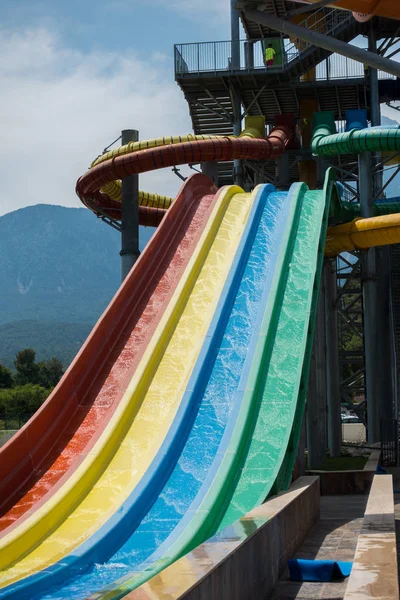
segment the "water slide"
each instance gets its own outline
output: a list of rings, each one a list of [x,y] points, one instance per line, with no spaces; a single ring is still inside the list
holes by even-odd
[[[150,244],[146,256],[121,288],[54,392],[27,425],[1,450],[0,475],[0,536],[4,537],[23,519],[30,515],[65,481],[94,443],[118,404],[165,309],[205,226],[212,207],[211,197],[217,190],[206,177],[191,178],[182,188],[154,242]],[[271,134],[267,140],[255,140],[250,137],[260,133],[251,128],[244,132],[252,143],[248,155],[260,154],[265,157],[282,155],[294,131],[293,118],[289,116]],[[166,160],[163,154],[170,154],[170,146],[159,147],[167,138],[161,138],[118,149],[117,153],[124,162],[124,151],[130,152],[130,158],[143,155],[139,150],[150,148],[147,153],[154,167],[154,148],[157,148],[157,159],[162,166]],[[172,199],[141,193],[141,201],[147,203],[142,208],[153,212],[141,212],[141,221],[157,223],[163,218]],[[194,135],[167,139],[170,144],[178,144],[173,150],[188,157],[194,155],[193,148],[201,145]],[[110,199],[103,190],[95,190],[98,200],[94,206],[103,213],[118,201],[118,192]],[[230,156],[232,144],[228,137],[217,140],[208,136],[219,157]],[[115,151],[104,155],[93,164],[114,168]],[[239,150],[246,155],[246,138],[241,141]],[[89,204],[93,198],[82,195],[82,200]],[[92,176],[97,169],[93,168],[88,175]],[[172,259],[175,251],[177,267]],[[118,188],[117,182],[107,183]],[[136,294],[136,289],[141,289],[141,296]],[[127,341],[134,329],[134,337]]]
[[[120,506],[144,474],[163,441],[178,407],[168,386],[175,385],[177,395],[192,367],[191,354],[194,361],[202,339],[200,327],[205,327],[219,288],[223,283],[242,230],[244,216],[253,198],[249,194],[243,202],[238,189],[217,193],[209,179],[197,174],[184,186],[149,246],[110,305],[59,385],[40,411],[1,451],[1,487],[4,501],[0,547],[1,586],[41,569],[46,569],[86,539]],[[211,140],[212,151],[219,157],[280,156],[294,132],[283,124],[272,132],[268,139]],[[211,156],[210,145],[205,148],[196,140],[173,148],[173,156],[194,156],[199,149],[203,156]],[[172,150],[167,146],[156,154],[164,167]],[[155,426],[152,415],[155,405],[161,411]],[[117,490],[103,503],[104,489]],[[160,360],[168,354],[168,342],[171,347],[168,367]],[[108,160],[108,166],[113,172],[119,160]],[[211,244],[215,244],[214,263],[209,257]],[[155,150],[146,151],[154,166]],[[99,169],[96,164],[89,173],[90,180]],[[126,156],[121,156],[120,165],[126,164]],[[197,285],[197,296],[190,293]],[[147,387],[151,377],[153,386]]]
[[[339,9],[344,9],[352,11],[357,20],[363,22],[367,21],[374,16],[381,16],[396,19],[400,19],[400,5],[398,0],[338,0],[340,1],[332,2],[331,7]],[[297,2],[311,5],[318,2],[318,0],[294,0]]]
[[[89,538],[68,555],[67,559],[2,590],[1,598],[84,598],[103,585],[112,585],[105,597],[119,597],[225,525],[263,500],[277,483],[285,487],[290,479],[304,398],[312,333],[312,321],[322,261],[330,195],[336,191],[329,178],[323,191],[310,192],[305,184],[295,184],[289,192],[277,192],[269,185],[260,186],[251,194],[244,194],[239,188],[230,187],[220,192],[219,201],[238,216],[237,227],[232,213],[225,222],[223,238],[214,249],[219,261],[213,261],[212,273],[215,278],[216,263],[228,271],[224,283],[216,296],[216,303],[193,368],[181,390],[182,397],[170,429],[144,478],[111,517]],[[89,561],[102,565],[45,594],[49,587],[69,574],[76,574]],[[210,279],[210,271],[201,283],[201,291]],[[227,235],[228,224],[238,235]],[[124,582],[115,582],[122,574],[128,579]]]
[[[333,257],[344,251],[361,250],[376,246],[400,243],[400,209],[399,198],[376,201],[371,208],[373,216],[369,218],[360,218],[360,204],[340,202],[331,206],[331,216],[343,224],[328,229],[325,251],[326,256]],[[394,153],[400,151],[400,127],[368,127],[366,110],[360,109],[346,110],[346,127],[344,132],[337,133],[333,112],[329,111],[319,112],[314,115],[313,134],[311,142],[311,149],[314,155],[325,157],[350,154],[359,154],[366,151],[371,152],[385,152]]]
[[[116,314],[136,297],[133,293],[159,263],[148,256],[159,249],[158,262],[165,254],[164,281],[169,281],[169,264],[173,256],[181,269],[160,310],[160,319],[143,318],[152,331],[142,345],[118,404],[102,423],[103,430],[89,442],[89,446],[40,501],[4,530],[0,545],[0,598],[89,598],[120,598],[215,532],[263,501],[269,493],[285,488],[290,482],[304,405],[316,298],[323,254],[329,203],[341,205],[329,173],[323,191],[311,191],[303,184],[295,184],[288,193],[278,193],[270,186],[260,186],[250,195],[235,186],[216,191],[201,174],[188,181],[162,221],[159,230],[127,279],[128,290],[113,309]],[[165,166],[168,161],[211,160],[223,156],[234,158],[277,155],[283,151],[290,135],[278,127],[269,140],[245,139],[199,140],[169,144],[179,148],[137,150],[100,160],[77,184],[78,193],[88,205],[99,190],[93,209],[113,210],[116,199],[108,201],[105,187],[111,185],[114,178],[149,168],[149,161]],[[185,231],[167,257],[162,242],[175,222],[181,224],[182,197],[193,209]],[[114,354],[103,359],[105,372],[114,365]],[[101,389],[102,381],[96,373],[86,380]],[[132,327],[121,338],[122,355]],[[125,360],[129,367],[134,344],[126,351]],[[30,423],[26,428],[24,442],[31,443]],[[113,302],[101,319],[108,322]],[[160,200],[143,195],[144,200],[156,204]],[[140,270],[144,279],[133,279]],[[91,362],[86,360],[81,375]]]

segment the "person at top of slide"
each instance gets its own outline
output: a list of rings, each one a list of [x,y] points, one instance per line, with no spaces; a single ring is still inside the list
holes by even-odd
[[[276,53],[276,52],[271,43],[269,43],[268,46],[265,51],[265,63],[267,67],[269,67],[273,66]]]

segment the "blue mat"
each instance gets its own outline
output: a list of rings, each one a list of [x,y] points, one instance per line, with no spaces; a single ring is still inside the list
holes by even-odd
[[[378,464],[376,468],[376,473],[379,474],[387,474],[386,468],[385,470],[381,465]]]
[[[291,581],[318,582],[329,582],[333,580],[342,579],[349,576],[352,568],[352,562],[348,562],[328,560],[316,560],[292,559],[288,561],[288,564]]]

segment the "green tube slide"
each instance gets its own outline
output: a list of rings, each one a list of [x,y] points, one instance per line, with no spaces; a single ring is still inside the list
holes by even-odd
[[[346,132],[337,133],[336,125],[333,111],[323,111],[314,114],[313,125],[313,134],[311,142],[312,153],[317,156],[330,156],[352,154],[358,154],[366,151],[371,152],[393,152],[400,151],[400,127],[393,127],[387,128],[377,127],[367,128],[366,110],[352,110],[346,112]],[[360,204],[341,201],[339,196],[332,201],[330,211],[330,224],[336,224],[349,222],[356,218],[360,217]],[[373,208],[373,216],[378,216],[400,213],[400,198],[394,198],[390,200],[375,202]]]
[[[336,127],[332,110],[316,113],[315,112],[313,126],[313,134],[311,142],[311,149],[313,154],[319,156],[329,156],[351,154],[358,154],[366,151],[375,152],[382,152],[386,151],[393,152],[400,151],[400,127],[384,128],[379,127],[373,128],[362,128],[364,129],[351,128],[352,123],[348,123],[347,131],[340,133],[336,133]]]

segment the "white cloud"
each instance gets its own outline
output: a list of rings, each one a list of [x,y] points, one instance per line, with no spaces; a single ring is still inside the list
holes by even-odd
[[[81,205],[74,192],[76,179],[83,173],[95,156],[118,135],[122,128],[138,128],[142,139],[192,131],[187,105],[180,90],[173,80],[172,62],[165,61],[160,66],[160,57],[150,57],[146,63],[132,54],[96,53],[85,54],[63,46],[56,34],[44,28],[24,31],[0,31],[0,126],[2,133],[0,152],[0,214],[28,205],[41,202],[75,206]],[[174,195],[181,183],[169,170],[141,176],[141,187],[150,191]]]

